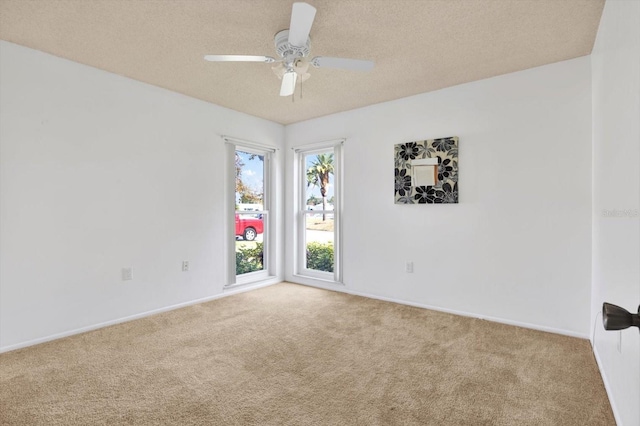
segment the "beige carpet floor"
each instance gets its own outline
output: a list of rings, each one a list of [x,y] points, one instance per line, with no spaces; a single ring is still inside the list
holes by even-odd
[[[5,425],[523,425],[615,425],[614,419],[588,341],[285,283],[19,350],[0,355],[0,424]]]

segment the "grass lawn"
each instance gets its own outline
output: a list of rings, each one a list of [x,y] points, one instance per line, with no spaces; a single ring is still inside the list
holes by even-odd
[[[334,221],[332,217],[330,218],[328,217],[324,222],[321,216],[319,217],[307,217],[306,228],[308,230],[327,231],[334,232]]]

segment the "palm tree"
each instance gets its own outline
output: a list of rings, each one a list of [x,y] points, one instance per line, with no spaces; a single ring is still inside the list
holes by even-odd
[[[330,154],[318,154],[307,170],[307,186],[315,186],[319,187],[322,198],[323,211],[326,210],[327,193],[327,189],[329,182],[330,175],[333,175],[334,171],[334,158],[332,153]],[[325,214],[323,212],[323,221],[326,220]]]

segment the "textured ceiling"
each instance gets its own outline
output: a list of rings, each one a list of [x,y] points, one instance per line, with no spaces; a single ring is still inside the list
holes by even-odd
[[[275,56],[273,34],[288,27],[293,0],[0,0],[0,38],[15,43],[250,114],[286,124],[590,54],[605,0],[307,0],[318,10],[311,32],[311,56],[331,56],[374,60],[377,66],[369,73],[328,69],[310,69],[312,76],[303,86],[303,98],[296,92],[295,101],[278,96],[280,83],[267,63],[210,63],[203,60],[204,54],[242,54]]]

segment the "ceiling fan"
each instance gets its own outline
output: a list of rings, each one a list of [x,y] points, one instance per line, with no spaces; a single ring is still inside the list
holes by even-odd
[[[288,96],[293,95],[298,79],[302,82],[308,79],[310,75],[307,71],[310,64],[317,68],[324,67],[360,71],[370,71],[374,66],[373,61],[317,56],[309,60],[307,58],[310,52],[310,40],[309,35],[316,12],[315,7],[303,2],[293,3],[290,24],[290,28],[278,32],[274,38],[275,46],[279,59],[269,56],[233,55],[206,55],[203,59],[213,62],[251,62],[280,63],[272,68],[278,77],[282,79],[280,91],[280,96]]]

